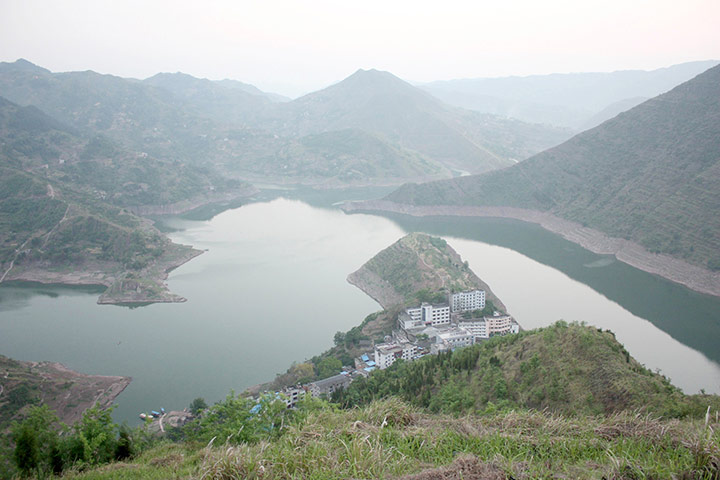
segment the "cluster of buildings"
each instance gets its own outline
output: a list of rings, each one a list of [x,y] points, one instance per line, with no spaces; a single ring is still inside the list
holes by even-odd
[[[376,369],[386,369],[397,360],[413,361],[424,356],[475,344],[494,336],[519,332],[519,326],[513,317],[496,311],[489,315],[482,315],[481,311],[485,309],[486,297],[483,289],[449,294],[447,303],[439,304],[422,303],[420,306],[407,308],[398,315],[397,324],[398,328],[385,338],[385,343],[375,345],[372,353],[364,354],[355,359],[355,368],[345,367],[340,374],[305,385],[287,388],[281,392],[288,408],[293,408],[305,394],[310,394],[314,397],[329,396],[337,390],[345,388],[358,376],[367,376]]]
[[[481,315],[486,305],[486,295],[484,290],[475,290],[450,294],[447,303],[439,304],[424,303],[419,306],[406,309],[398,315],[397,328],[386,342],[374,346],[374,361],[378,368],[383,369],[392,365],[396,359],[413,360],[427,354],[433,354],[474,344],[494,336],[519,332],[519,325],[511,316],[494,311],[491,315]]]

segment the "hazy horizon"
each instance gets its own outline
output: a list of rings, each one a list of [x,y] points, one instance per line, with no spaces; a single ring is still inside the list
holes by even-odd
[[[138,1],[116,2],[77,0],[62,2],[3,0],[0,6],[0,61],[12,62],[21,57],[52,71],[93,71],[141,80],[160,72],[183,72],[200,78],[238,80],[268,91],[294,97],[334,84],[361,68],[385,70],[415,84],[439,80],[627,70],[651,70],[685,62],[720,59],[719,2],[690,0],[680,5],[670,0],[633,2],[607,1],[573,2],[554,0],[540,4],[523,0],[479,5],[453,1],[439,5],[429,2],[370,2],[350,6],[326,0],[300,3],[278,0],[256,4],[219,0],[208,5],[160,0],[147,3]]]

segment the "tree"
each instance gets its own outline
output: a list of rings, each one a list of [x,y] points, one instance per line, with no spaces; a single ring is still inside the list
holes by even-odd
[[[318,367],[318,376],[321,378],[326,378],[338,374],[342,367],[342,362],[338,359],[334,357],[325,357],[319,362]]]
[[[75,459],[92,464],[104,463],[110,461],[114,456],[117,441],[116,434],[118,427],[112,420],[111,416],[112,408],[104,410],[97,405],[86,410],[80,422],[75,425],[73,452]]]
[[[27,474],[32,470],[37,470],[39,477],[44,472],[62,470],[62,456],[60,452],[57,428],[64,429],[66,428],[59,420],[53,411],[46,405],[39,405],[29,409],[26,417],[22,422],[13,424],[13,436],[16,442],[16,448],[14,454],[15,464],[22,473]]]
[[[39,455],[37,438],[35,433],[27,423],[24,422],[14,431],[13,436],[16,444],[13,458],[17,467],[25,476],[29,476],[31,472],[39,467]]]
[[[132,455],[132,439],[129,430],[126,425],[123,425],[120,430],[119,437],[116,445],[115,452],[115,460],[124,460],[130,458]]]
[[[339,331],[335,333],[334,338],[334,343],[336,346],[340,346],[344,344],[345,342],[345,338],[346,336],[344,332]]]
[[[198,397],[193,400],[189,406],[189,411],[195,416],[209,407],[203,397]]]

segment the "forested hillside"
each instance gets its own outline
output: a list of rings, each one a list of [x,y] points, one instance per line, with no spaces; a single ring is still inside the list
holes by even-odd
[[[510,168],[486,174],[418,185],[405,185],[387,197],[394,202],[418,205],[455,205],[510,206],[543,211],[594,228],[612,236],[637,242],[652,252],[665,253],[714,270],[720,269],[720,161],[720,67],[714,67],[701,75],[598,126]]]

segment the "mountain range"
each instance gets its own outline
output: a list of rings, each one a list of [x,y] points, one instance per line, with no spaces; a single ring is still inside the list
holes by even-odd
[[[113,258],[112,274],[101,283],[114,285],[128,265],[151,266],[147,251],[166,252],[170,245],[135,214],[177,213],[206,203],[244,197],[255,192],[249,182],[302,184],[325,188],[449,180],[424,187],[405,187],[391,198],[414,203],[483,204],[520,206],[549,212],[642,244],[652,251],[668,253],[711,268],[718,268],[716,222],[709,213],[717,201],[712,157],[714,128],[712,89],[683,97],[674,92],[647,102],[556,148],[549,148],[569,138],[571,131],[453,107],[387,72],[362,69],[335,85],[290,101],[233,80],[213,81],[178,73],[162,73],[142,81],[91,72],[54,73],[24,60],[0,64],[0,166],[5,172],[1,228],[3,277],[20,279],[22,262],[34,258],[36,268],[45,263],[49,246],[55,245],[66,253],[51,258],[77,266],[80,259],[94,258],[106,243],[80,245],[78,235],[56,236],[69,224],[61,212],[84,212],[76,218],[92,218],[111,230],[121,225],[123,233],[151,239],[152,248],[134,243]],[[627,106],[621,102],[597,113],[599,120]],[[18,226],[17,215],[44,212]],[[657,215],[642,215],[637,212],[662,204]],[[698,64],[668,69],[687,73]],[[490,177],[457,177],[489,171]],[[166,272],[154,273],[155,286]],[[40,242],[44,247],[32,251],[33,242]],[[461,187],[460,194],[441,191]],[[18,188],[20,184],[33,185],[28,191]]]
[[[507,116],[529,122],[554,125],[583,130],[596,126],[611,116],[596,116],[609,107],[615,112],[612,116],[671,89],[719,63],[715,60],[684,63],[650,71],[631,70],[602,73],[577,73],[468,79],[441,81],[425,84],[420,87],[448,104],[481,112]]]
[[[639,244],[652,253],[665,254],[713,271],[720,270],[720,155],[720,66],[716,66],[664,94],[643,103],[559,145],[514,166],[485,174],[417,185],[405,185],[387,197],[391,202],[419,206],[439,205],[454,206],[514,207],[553,215],[602,232],[610,236]]]

